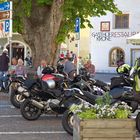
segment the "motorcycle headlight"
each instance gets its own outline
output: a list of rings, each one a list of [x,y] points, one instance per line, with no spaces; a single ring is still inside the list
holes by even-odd
[[[17,88],[18,93],[19,92],[27,91],[26,90],[26,89],[20,86]]]

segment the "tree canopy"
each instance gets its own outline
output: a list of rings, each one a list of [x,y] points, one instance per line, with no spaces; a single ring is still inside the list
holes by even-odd
[[[30,47],[32,51],[33,63],[37,65],[39,64],[41,59],[45,59],[48,63],[55,64],[56,61],[58,57],[59,48],[59,44],[63,42],[65,42],[66,37],[68,37],[70,32],[74,32],[75,26],[75,20],[78,16],[81,20],[80,28],[85,28],[86,23],[89,27],[93,27],[90,23],[89,17],[92,17],[106,15],[107,12],[118,13],[120,12],[116,6],[114,2],[114,0],[11,0],[12,1],[13,1],[13,31],[16,32],[14,31],[21,33],[24,38],[24,39]],[[0,0],[0,2],[2,2],[7,1],[5,0]]]
[[[76,17],[80,17],[81,19],[81,28],[85,28],[85,24],[86,24],[90,27],[92,27],[92,25],[91,25],[88,17],[92,17],[106,15],[107,12],[118,13],[120,12],[116,6],[116,5],[114,2],[114,0],[12,0],[13,2],[14,7],[13,18],[14,31],[20,32],[22,35],[24,28],[23,21],[23,17],[30,17],[33,9],[33,3],[37,3],[39,7],[45,7],[45,6],[49,8],[53,3],[53,1],[58,1],[61,6],[60,7],[61,12],[62,10],[63,16],[60,28],[56,39],[57,43],[60,43],[64,41],[69,32],[74,32],[75,21]],[[7,0],[0,0],[2,2]]]

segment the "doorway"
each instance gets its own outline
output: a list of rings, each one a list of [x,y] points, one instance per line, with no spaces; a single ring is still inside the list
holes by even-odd
[[[17,59],[22,58],[20,59],[24,60],[24,48],[13,48],[12,51],[12,56],[16,58]]]
[[[22,44],[18,43],[12,43],[12,57],[15,57],[17,59],[21,58],[22,60],[26,59],[24,58],[25,56],[24,55],[25,51],[24,46]],[[8,52],[11,52],[9,50],[9,46],[8,44],[6,48],[8,49]]]
[[[125,53],[123,49],[119,47],[115,47],[111,49],[109,56],[109,66],[112,67],[116,67],[120,64],[123,64],[125,61]]]

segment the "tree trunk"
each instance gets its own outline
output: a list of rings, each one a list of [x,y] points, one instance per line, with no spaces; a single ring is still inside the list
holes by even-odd
[[[62,0],[61,1],[57,0],[54,0],[52,5],[50,6],[39,6],[35,3],[32,3],[32,7],[31,16],[29,17],[23,17],[24,29],[23,38],[24,36],[24,38],[31,48],[32,52],[33,62],[34,66],[40,65],[39,64],[42,59],[44,59],[46,60],[48,64],[54,64],[58,55],[59,44],[56,44],[55,39],[57,35],[61,24],[62,18],[62,12],[60,8],[63,3]]]

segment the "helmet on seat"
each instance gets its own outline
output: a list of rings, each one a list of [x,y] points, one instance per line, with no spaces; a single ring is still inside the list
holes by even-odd
[[[48,66],[44,68],[42,72],[42,74],[50,74],[55,72],[55,69],[52,67]]]

